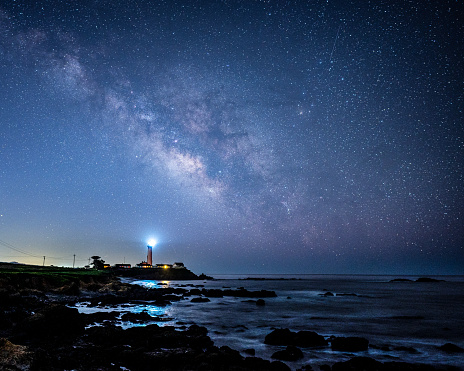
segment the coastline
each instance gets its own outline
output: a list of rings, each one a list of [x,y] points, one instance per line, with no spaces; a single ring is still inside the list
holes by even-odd
[[[379,362],[366,356],[359,357],[358,351],[351,348],[333,348],[334,339],[340,336],[325,340],[328,344],[312,344],[295,340],[297,332],[290,329],[285,332],[287,336],[278,335],[282,353],[271,360],[267,360],[256,357],[251,349],[244,355],[243,349],[232,349],[226,346],[218,347],[214,345],[208,328],[194,324],[181,324],[177,327],[152,324],[153,317],[146,312],[126,314],[125,319],[137,326],[123,329],[117,325],[120,314],[114,310],[116,305],[144,303],[161,307],[183,301],[197,305],[193,299],[203,298],[199,303],[222,297],[247,299],[250,305],[259,305],[259,301],[274,297],[275,292],[226,288],[210,290],[200,283],[180,284],[175,287],[148,288],[123,282],[117,277],[105,276],[61,277],[62,281],[52,278],[48,283],[45,277],[2,273],[0,277],[0,288],[2,317],[0,331],[2,357],[0,364],[9,365],[18,369],[40,369],[55,370],[67,368],[111,370],[117,366],[132,370],[149,370],[148,364],[155,362],[164,370],[191,369],[226,369],[247,370],[290,369],[287,361],[299,356],[294,348],[304,348],[310,346],[316,353],[321,350],[330,349],[353,355],[347,360],[325,365],[324,370],[358,369],[371,370],[459,370],[451,366],[425,366],[421,364],[407,364],[397,360],[390,362]],[[97,312],[90,314],[79,313],[75,306],[83,302],[88,302]],[[114,308],[106,312],[96,310],[105,307]],[[168,319],[160,315],[159,322]],[[96,323],[103,323],[103,326],[92,326]],[[361,341],[363,350],[366,343]]]

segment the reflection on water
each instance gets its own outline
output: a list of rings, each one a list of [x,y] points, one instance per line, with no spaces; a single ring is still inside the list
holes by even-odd
[[[424,284],[412,282],[389,282],[392,277],[372,277],[315,276],[294,280],[272,280],[260,281],[231,279],[201,282],[155,281],[144,280],[131,282],[150,288],[177,287],[188,289],[203,286],[207,289],[237,288],[244,287],[249,290],[275,290],[278,297],[265,299],[266,305],[262,307],[256,306],[253,300],[232,297],[210,298],[210,302],[200,303],[191,303],[191,296],[162,307],[149,304],[123,305],[104,308],[87,307],[84,303],[77,307],[82,313],[89,313],[105,310],[138,313],[146,311],[158,325],[180,326],[194,324],[207,327],[210,336],[217,346],[226,345],[240,351],[249,348],[255,349],[256,356],[267,359],[281,347],[264,345],[264,337],[275,328],[288,328],[294,331],[306,330],[315,331],[324,336],[362,336],[370,341],[370,349],[356,355],[373,357],[381,361],[399,360],[415,363],[448,364],[459,366],[464,364],[464,354],[445,354],[436,348],[449,341],[464,348],[463,330],[464,320],[461,310],[464,305],[464,278],[453,278],[446,282]],[[351,355],[332,351],[329,347],[322,349],[302,349],[306,358],[298,362],[289,363],[293,369],[308,363],[315,364],[332,363],[351,358]],[[123,327],[141,325],[124,322]],[[323,296],[328,291],[332,292],[334,296]]]

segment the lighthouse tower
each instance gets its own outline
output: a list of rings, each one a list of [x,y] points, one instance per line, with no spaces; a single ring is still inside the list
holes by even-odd
[[[148,245],[147,247],[148,247],[147,258],[147,262],[151,267],[152,265],[152,246]]]

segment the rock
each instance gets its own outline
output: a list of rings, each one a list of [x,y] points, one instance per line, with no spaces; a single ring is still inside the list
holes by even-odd
[[[291,345],[303,347],[318,347],[325,346],[328,344],[324,337],[314,332],[310,331],[300,331],[296,333],[291,331],[288,329],[277,329],[266,335],[264,343],[271,345]]]
[[[454,344],[450,343],[447,343],[437,348],[447,353],[463,353],[464,351],[464,349]]]
[[[28,370],[30,369],[33,357],[33,353],[29,351],[26,346],[18,345],[12,343],[8,340],[4,338],[0,338],[0,370]]]
[[[368,349],[368,345],[369,343],[367,339],[359,337],[336,337],[331,340],[331,346],[332,350],[336,351],[353,352],[364,351]]]
[[[243,353],[253,356],[255,356],[255,349],[251,348],[249,349],[245,349],[244,348]]]
[[[291,346],[287,346],[285,350],[278,351],[273,354],[272,354],[271,358],[286,361],[296,361],[303,358],[304,357],[302,351],[298,348],[294,346],[290,345]]]
[[[121,318],[123,320],[121,321],[136,322],[141,322],[152,321],[153,317],[150,316],[147,311],[143,311],[139,313],[134,313],[130,312],[123,314]]]
[[[195,297],[197,298],[193,298],[192,297],[191,302],[195,303],[199,303],[210,302],[210,299],[205,297]]]
[[[243,370],[264,371],[290,371],[291,369],[285,364],[279,361],[272,362],[255,357],[246,357],[243,362]]]
[[[288,329],[286,328],[284,329],[277,329],[273,330],[270,334],[266,335],[264,342],[265,344],[272,345],[292,345],[295,334]]]
[[[410,279],[398,278],[394,279],[389,281],[390,282],[413,282]]]
[[[323,336],[311,331],[300,331],[296,334],[295,339],[295,345],[303,347],[319,347],[326,346],[329,344],[328,343]]]
[[[39,311],[39,312],[27,318],[19,324],[19,329],[28,335],[29,338],[42,339],[58,338],[61,340],[74,338],[82,333],[84,329],[84,325],[80,319],[79,313],[76,308],[70,308],[66,306],[57,304],[52,304]]]
[[[308,364],[309,365],[305,365],[295,371],[313,371],[313,370],[312,366]]]
[[[256,301],[256,305],[259,306],[265,306],[265,301],[263,299],[259,299]]]
[[[320,296],[329,297],[331,297],[336,296],[331,292],[325,292],[324,294],[320,294]]]
[[[332,367],[332,371],[386,371],[385,366],[380,362],[368,357],[356,357],[344,362],[339,362],[335,363]]]

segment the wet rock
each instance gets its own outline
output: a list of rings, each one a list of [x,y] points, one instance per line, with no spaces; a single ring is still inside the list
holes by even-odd
[[[253,356],[255,355],[255,349],[251,348],[249,349],[245,349],[244,348],[243,353]]]
[[[295,345],[303,347],[320,347],[328,345],[328,343],[323,336],[311,331],[300,331],[296,334],[295,339]]]
[[[299,371],[313,371],[313,370],[312,366],[308,364],[309,365],[305,365],[298,369],[296,370]]]
[[[291,345],[303,347],[318,347],[325,346],[328,344],[324,337],[314,332],[310,331],[300,331],[296,333],[291,331],[288,329],[276,329],[266,336],[264,343],[271,345]]]
[[[290,371],[291,369],[285,364],[279,361],[272,362],[255,357],[246,357],[242,364],[244,370],[265,371]]]
[[[451,366],[444,366],[443,368],[439,366],[435,367],[431,365],[417,363],[395,362],[385,362],[382,370],[389,371],[445,371],[443,370],[452,371],[460,371],[456,368]]]
[[[286,361],[296,361],[303,358],[304,357],[302,351],[298,348],[294,346],[290,345],[291,346],[287,346],[285,350],[281,350],[276,352],[272,354],[271,358]]]
[[[130,312],[123,314],[121,318],[123,320],[121,321],[138,322],[143,322],[152,321],[153,317],[150,316],[147,311],[143,311],[139,313],[134,313]]]
[[[256,305],[259,306],[265,306],[265,301],[263,299],[259,299],[256,301]]]
[[[84,326],[80,319],[79,313],[77,309],[57,304],[52,304],[39,311],[39,312],[27,318],[19,324],[19,330],[27,335],[31,340],[42,339],[58,338],[61,340],[74,338],[82,333],[84,329]]]
[[[464,351],[464,349],[454,344],[450,343],[447,343],[437,348],[447,353],[463,353]]]
[[[290,330],[286,328],[284,329],[277,329],[273,330],[270,334],[266,335],[264,342],[265,344],[272,345],[289,345],[293,344],[294,336],[295,338],[295,333],[290,331]]]
[[[393,279],[388,282],[411,282],[413,281],[409,279],[399,278],[395,278],[397,279]]]
[[[331,340],[331,348],[336,351],[353,352],[364,351],[368,349],[369,343],[367,339],[359,337],[336,337]]]
[[[366,371],[386,371],[384,364],[371,358],[367,357],[356,357],[344,362],[339,362],[335,363],[332,367],[332,371],[361,371],[359,370]]]

